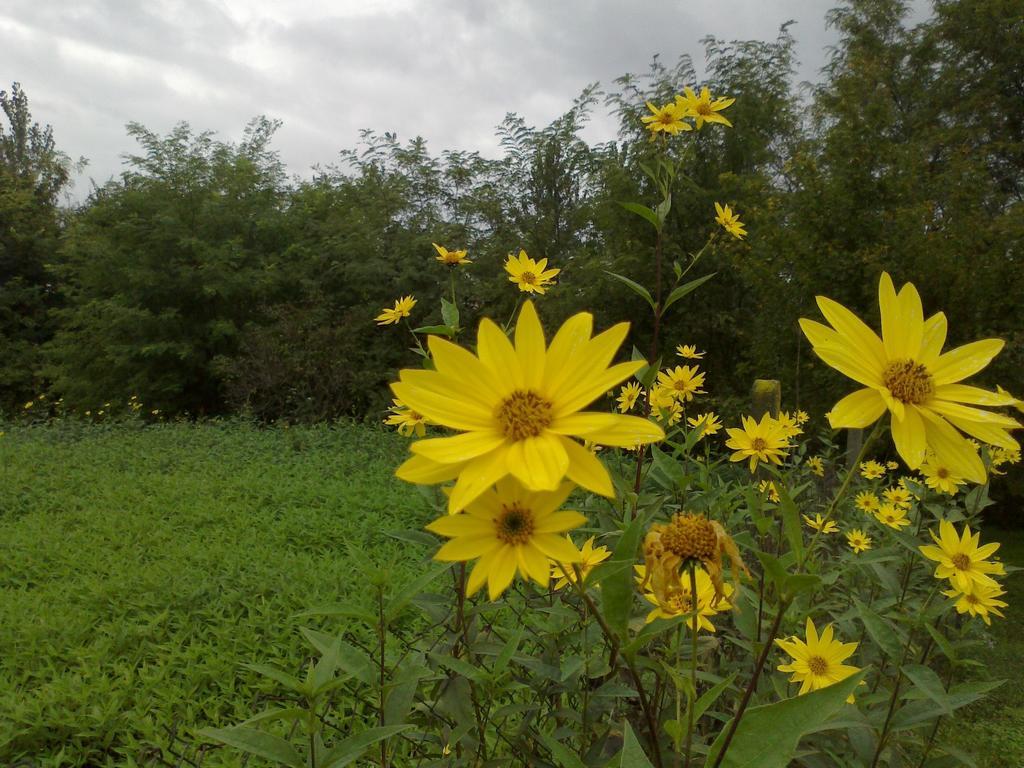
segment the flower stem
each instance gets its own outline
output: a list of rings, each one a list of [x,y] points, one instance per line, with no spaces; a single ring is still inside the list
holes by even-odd
[[[690,595],[692,614],[692,623],[689,627],[691,638],[691,656],[690,663],[691,691],[692,697],[688,707],[688,722],[685,749],[685,767],[690,768],[691,762],[692,738],[694,727],[694,713],[697,696],[697,680],[696,676],[697,662],[697,631],[699,624],[699,609],[697,593],[695,562],[691,557],[689,564]]]

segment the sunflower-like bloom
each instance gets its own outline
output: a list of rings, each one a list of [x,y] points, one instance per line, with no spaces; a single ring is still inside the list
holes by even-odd
[[[845,533],[848,544],[855,554],[871,549],[872,545],[872,539],[860,529],[853,529]]]
[[[578,568],[584,582],[589,574],[597,565],[611,557],[611,551],[605,546],[594,547],[595,537],[591,536],[580,549],[580,561],[575,564],[555,562],[551,564],[551,578],[557,580],[553,588],[558,590],[576,581],[576,569]]]
[[[1000,471],[999,468],[1005,464],[1018,464],[1021,460],[1021,452],[1019,449],[1011,450],[999,447],[995,447],[990,450],[991,467],[993,474],[1000,475],[1004,475],[1006,471]]]
[[[740,221],[738,213],[734,213],[729,205],[722,206],[715,201],[716,216],[714,220],[728,232],[738,239],[743,239],[746,235],[745,225]]]
[[[902,486],[894,486],[883,491],[883,496],[886,501],[898,507],[908,508],[912,505],[913,496],[909,490]]]
[[[805,523],[812,529],[821,533],[827,534],[834,533],[839,531],[838,525],[834,521],[830,520],[826,521],[819,512],[814,518],[804,515],[802,516]]]
[[[683,570],[690,561],[699,562],[714,584],[715,597],[712,604],[716,604],[726,596],[723,574],[723,555],[728,557],[735,588],[738,589],[740,573],[750,575],[733,540],[719,523],[691,513],[676,513],[668,524],[655,523],[645,536],[643,547],[645,563],[645,577],[641,586],[646,589],[649,585],[655,595],[668,595],[680,578]]]
[[[394,397],[393,404],[390,408],[391,413],[384,422],[388,425],[397,427],[398,434],[411,438],[414,434],[422,438],[425,434],[425,429],[427,421],[422,415],[406,406],[398,399]]]
[[[658,387],[679,402],[684,403],[692,400],[696,394],[704,394],[703,386],[706,374],[699,371],[699,366],[678,366],[658,372]]]
[[[643,589],[643,597],[655,607],[647,615],[645,623],[650,623],[659,618],[669,619],[693,613],[692,587],[688,570],[679,574],[675,582],[665,585],[660,594],[655,592],[648,582],[648,588]],[[732,584],[724,584],[724,597],[716,601],[716,590],[711,578],[703,568],[697,567],[695,571],[697,598],[697,615],[687,622],[689,630],[715,632],[714,624],[709,620],[713,615],[732,609],[729,600],[733,592]],[[637,580],[640,585],[646,581],[646,566],[636,565]]]
[[[650,131],[652,140],[660,132],[675,136],[680,132],[693,131],[693,126],[686,122],[687,112],[685,108],[681,108],[677,102],[672,102],[660,107],[647,101],[647,106],[651,114],[641,117],[641,121],[645,124],[646,129]]]
[[[650,405],[652,415],[660,421],[665,422],[667,426],[673,426],[681,420],[683,413],[683,408],[680,401],[675,398],[674,391],[657,384],[648,392],[648,401]]]
[[[806,623],[806,641],[793,637],[786,639],[776,639],[775,643],[792,658],[791,663],[778,666],[778,671],[792,673],[790,682],[800,682],[799,696],[820,689],[841,681],[860,671],[857,667],[843,664],[857,649],[859,643],[843,643],[835,639],[831,623],[826,627],[819,636],[812,620],[808,617]],[[847,701],[852,703],[853,698],[852,694]]]
[[[874,513],[875,518],[881,523],[898,531],[905,527],[909,526],[911,522],[908,518],[906,509],[884,501]]]
[[[860,473],[864,478],[869,480],[882,478],[886,472],[886,466],[874,460],[868,460],[860,464]]]
[[[877,495],[869,491],[862,491],[857,494],[854,502],[857,508],[866,513],[874,513],[880,508],[881,503]]]
[[[781,411],[776,419],[783,434],[788,438],[793,438],[800,435],[804,432],[794,417],[789,412]]]
[[[690,87],[684,87],[684,94],[675,96],[676,106],[686,115],[695,118],[697,130],[701,129],[705,122],[722,124],[732,128],[731,122],[719,113],[730,106],[735,102],[735,98],[722,98],[712,99],[710,91],[707,87],[703,87],[699,96]]]
[[[520,311],[513,344],[495,323],[485,318],[479,326],[477,356],[440,337],[431,336],[428,342],[435,370],[401,370],[399,381],[391,385],[395,396],[436,424],[462,433],[454,436],[420,440],[411,445],[413,456],[397,469],[396,476],[413,483],[432,484],[458,478],[449,498],[449,511],[457,513],[500,479],[511,473],[530,490],[556,490],[565,478],[608,498],[614,495],[611,478],[600,461],[572,437],[607,446],[631,448],[665,438],[663,430],[646,418],[580,410],[644,366],[644,360],[610,364],[629,329],[625,322],[591,338],[593,317],[581,312],[565,322],[547,347],[535,306],[528,300]]]
[[[526,251],[521,249],[518,256],[509,254],[504,266],[505,270],[509,275],[508,280],[516,284],[521,292],[532,293],[543,295],[548,287],[554,285],[554,277],[560,273],[560,269],[546,269],[547,259],[543,258],[538,261],[534,260],[527,255]]]
[[[437,252],[436,260],[452,267],[473,263],[467,257],[467,250],[454,250],[450,251],[443,246],[433,243],[432,244]]]
[[[825,471],[824,463],[822,458],[817,456],[807,458],[806,465],[811,472],[811,473],[819,477],[824,477]]]
[[[634,408],[643,390],[638,382],[632,381],[622,386],[617,399],[618,408],[621,413],[626,413]]]
[[[801,318],[800,325],[819,358],[865,387],[841,399],[828,415],[834,428],[865,428],[889,411],[892,415],[892,433],[897,451],[911,470],[920,467],[929,449],[959,476],[977,483],[985,482],[985,469],[976,451],[968,443],[961,432],[988,443],[1011,449],[1020,447],[1007,431],[1020,425],[1012,418],[976,407],[1009,405],[1012,397],[962,384],[963,380],[983,369],[1003,347],[1003,340],[988,338],[941,353],[946,338],[947,320],[941,311],[925,320],[918,291],[908,282],[897,294],[889,274],[882,273],[879,288],[882,334],[881,338],[850,311],[828,298],[817,296],[818,306],[832,327]]]
[[[929,454],[920,469],[924,479],[924,483],[935,491],[953,496],[958,492],[960,485],[964,484],[964,480],[953,473],[950,468],[939,463],[934,454]]]
[[[809,420],[809,415],[805,411],[801,410],[796,410],[793,416],[794,419],[797,424],[802,426],[804,424]]]
[[[701,429],[700,437],[705,437],[716,434],[720,431],[722,424],[720,418],[712,411],[710,411],[687,419],[688,425],[695,429]]]
[[[404,318],[410,316],[411,312],[417,301],[412,295],[397,299],[394,304],[394,308],[383,308],[381,314],[375,318],[378,325],[384,325],[397,324]]]
[[[551,574],[550,560],[568,564],[579,562],[582,555],[564,534],[586,522],[586,518],[578,512],[559,509],[574,488],[572,483],[564,482],[554,491],[532,492],[513,478],[505,478],[498,481],[495,487],[480,494],[460,513],[439,518],[426,526],[427,530],[451,538],[435,555],[435,559],[444,562],[459,562],[478,559],[467,580],[467,594],[474,594],[486,581],[491,601],[496,600],[512,581],[517,569],[523,579],[532,579],[543,588],[548,588]]]
[[[1005,594],[1004,590],[996,586],[973,583],[970,592],[962,592],[956,589],[942,591],[945,596],[957,599],[955,606],[959,614],[969,613],[973,617],[980,616],[987,626],[991,624],[990,614],[1003,618],[1006,616],[998,609],[1007,607],[1007,603],[997,598]]]
[[[968,525],[964,525],[962,534],[958,536],[955,526],[947,521],[941,521],[939,537],[930,529],[929,534],[938,546],[924,545],[918,547],[925,557],[939,563],[933,576],[940,579],[949,579],[951,586],[964,593],[972,592],[974,585],[992,587],[998,585],[991,575],[1005,575],[1005,569],[1001,563],[988,561],[987,558],[998,550],[1000,543],[990,543],[980,547],[980,532],[972,533]]]
[[[770,462],[779,465],[786,450],[792,447],[789,443],[779,424],[769,413],[765,413],[759,422],[748,416],[742,416],[742,428],[727,428],[728,439],[725,446],[735,449],[729,460],[736,462],[749,458],[749,470],[754,473],[759,461]]]
[[[686,359],[702,359],[706,353],[697,351],[696,345],[678,345],[676,348],[677,355]]]
[[[761,480],[758,485],[758,491],[763,494],[766,494],[770,502],[775,503],[780,503],[780,496],[774,481],[768,480]]]

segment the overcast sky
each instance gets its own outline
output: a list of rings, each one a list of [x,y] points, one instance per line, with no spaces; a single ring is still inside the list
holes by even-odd
[[[355,146],[360,128],[397,131],[401,139],[424,136],[432,150],[463,149],[497,155],[494,128],[508,112],[517,112],[531,124],[543,125],[562,113],[589,82],[607,84],[625,72],[643,73],[655,52],[670,64],[682,53],[691,53],[699,69],[703,62],[699,40],[707,34],[727,39],[774,39],[781,24],[792,18],[800,56],[799,80],[814,80],[836,38],[823,19],[834,0],[651,0],[645,3],[603,0],[0,0],[0,88],[21,81],[36,120],[53,125],[58,146],[70,156],[90,161],[74,192],[76,198],[88,193],[90,177],[101,183],[122,169],[121,155],[135,149],[123,126],[133,120],[163,134],[180,120],[236,140],[248,119],[261,113],[284,121],[274,143],[291,172],[307,177],[312,164],[333,162],[339,150]],[[613,122],[598,111],[587,137],[600,140],[613,137]],[[913,0],[917,20],[927,15],[928,0]]]

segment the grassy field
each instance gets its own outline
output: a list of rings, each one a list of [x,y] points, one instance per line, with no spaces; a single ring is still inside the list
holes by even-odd
[[[26,765],[161,765],[159,757],[194,742],[193,732],[200,727],[238,722],[259,709],[257,676],[239,667],[242,662],[271,661],[293,669],[307,654],[297,628],[315,622],[295,615],[317,604],[371,599],[353,549],[387,565],[399,581],[420,570],[422,553],[385,535],[388,530],[419,528],[431,513],[416,492],[391,477],[406,443],[399,437],[366,427],[263,429],[236,422],[204,425],[6,427],[0,442],[0,766],[27,760]],[[995,622],[977,674],[1010,679],[1010,683],[943,726],[947,740],[978,756],[979,767],[1016,768],[1024,764],[1024,649],[1019,610],[1024,603],[1024,571],[1008,578],[1009,619]],[[984,538],[1005,542],[1001,555],[1008,564],[1024,564],[1024,535],[992,530]],[[225,750],[205,759],[203,766],[240,764]]]
[[[340,599],[368,599],[365,579],[348,553],[353,546],[400,571],[418,571],[421,563],[381,531],[420,527],[429,513],[424,502],[391,475],[405,445],[401,438],[365,427],[264,430],[237,423],[226,425],[168,425],[144,428],[55,426],[29,429],[7,427],[0,441],[0,766],[28,757],[37,765],[148,765],[161,748],[190,743],[192,730],[215,724],[232,724],[253,714],[257,676],[238,667],[244,661],[274,661],[293,669],[307,653],[297,627],[317,622],[295,619],[296,612]],[[203,765],[228,759],[226,750]]]

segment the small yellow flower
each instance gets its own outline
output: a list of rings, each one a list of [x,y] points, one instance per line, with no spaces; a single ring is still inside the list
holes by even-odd
[[[705,356],[706,352],[698,352],[695,345],[678,345],[676,348],[677,355],[686,359],[701,359]]]
[[[825,471],[823,460],[821,457],[815,456],[807,459],[806,464],[809,470],[815,475],[819,477],[824,477]]]
[[[813,519],[806,515],[802,515],[803,519],[808,526],[814,530],[826,534],[834,533],[839,531],[837,524],[831,520],[826,521],[819,512]]]
[[[652,140],[660,132],[676,136],[679,132],[693,131],[693,127],[683,119],[687,116],[686,110],[674,102],[659,107],[647,101],[647,106],[651,113],[640,118],[650,132]]]
[[[754,473],[759,461],[771,462],[777,465],[781,464],[781,460],[787,450],[792,447],[777,422],[769,413],[765,413],[759,423],[749,416],[742,416],[742,428],[730,428],[726,430],[729,437],[725,445],[735,450],[729,459],[734,462],[749,459],[749,470]]]
[[[35,401],[31,400],[27,402],[23,406],[25,410],[31,409],[34,405],[34,402]]]
[[[913,497],[909,490],[900,486],[896,486],[883,490],[883,496],[886,501],[898,507],[909,508],[912,502]]]
[[[649,394],[648,398],[651,405],[652,412],[656,419],[663,421],[670,427],[680,422],[683,412],[683,407],[675,398],[670,391],[657,385]]]
[[[634,381],[630,381],[621,387],[617,400],[618,404],[618,408],[621,413],[625,413],[633,409],[637,402],[642,392],[640,384]]]
[[[895,470],[899,469],[899,463],[894,461],[887,461],[885,465],[888,470]]]
[[[611,551],[605,546],[594,547],[595,537],[591,536],[580,549],[581,558],[577,565],[585,583],[587,576],[597,565],[611,557]],[[576,582],[576,572],[572,564],[553,562],[551,578],[557,580],[553,587],[554,591]]]
[[[802,425],[806,423],[809,419],[809,415],[805,411],[801,410],[797,410],[794,415],[794,420],[798,425]]]
[[[857,649],[859,643],[842,643],[835,639],[832,624],[827,625],[819,637],[812,619],[808,616],[805,629],[806,641],[795,637],[774,640],[776,644],[791,657],[792,662],[778,666],[778,671],[792,673],[790,682],[800,682],[799,696],[828,686],[841,681],[860,671],[857,667],[843,664]],[[847,701],[852,703],[852,694]]]
[[[720,431],[722,424],[718,416],[713,412],[710,411],[687,419],[687,423],[694,429],[701,429],[701,438],[716,434]]]
[[[777,418],[778,423],[783,433],[788,438],[798,437],[803,431],[794,417],[787,412],[782,411]]]
[[[397,431],[400,435],[408,437],[417,436],[422,438],[425,434],[425,427],[428,422],[423,415],[409,408],[398,398],[393,398],[393,404],[390,408],[392,414],[386,418],[385,424],[397,427]]]
[[[473,263],[466,257],[467,253],[466,249],[450,251],[444,247],[435,243],[431,243],[437,252],[436,260],[453,267]]]
[[[869,491],[863,491],[858,493],[855,499],[855,504],[862,512],[872,513],[876,512],[880,507],[880,500],[875,494]]]
[[[773,503],[778,503],[780,499],[779,493],[774,481],[766,480],[761,480],[758,485],[758,491],[763,494],[766,494],[769,500]]]
[[[701,129],[705,122],[716,123],[731,127],[731,122],[719,113],[730,106],[735,102],[735,98],[722,98],[712,99],[710,91],[707,87],[703,87],[699,96],[689,87],[685,87],[683,95],[676,95],[676,103],[679,109],[683,114],[695,118],[697,130]]]
[[[521,249],[518,256],[509,254],[504,266],[505,270],[509,275],[508,280],[516,284],[521,292],[545,294],[547,288],[555,284],[553,278],[560,273],[560,269],[547,269],[547,259],[543,258],[538,261],[534,260],[527,255],[526,251]]]
[[[703,387],[706,374],[699,371],[699,366],[677,366],[658,373],[658,386],[679,402],[684,403],[692,400],[695,394],[705,394]]]
[[[920,471],[924,478],[924,483],[935,491],[953,496],[957,494],[959,487],[965,483],[964,479],[955,475],[949,467],[939,464],[934,454],[930,454],[921,466]]]
[[[870,480],[873,479],[878,479],[884,476],[886,471],[885,467],[881,464],[873,460],[860,463],[860,472],[863,477]]]
[[[859,529],[853,529],[845,533],[848,544],[852,549],[855,554],[871,549],[872,545],[872,541],[871,537],[865,534],[863,530]]]
[[[658,595],[650,587],[643,591],[643,597],[655,607],[647,615],[644,623],[650,623],[659,618],[668,619],[693,613],[692,588],[688,571],[683,571],[674,582]],[[725,583],[723,597],[717,600],[714,585],[711,578],[703,568],[698,567],[695,571],[695,577],[697,592],[697,616],[686,624],[690,630],[715,632],[714,624],[709,619],[715,615],[728,610],[732,607],[729,601],[733,591],[732,585]],[[636,569],[642,582],[646,572],[645,566],[636,565]]]
[[[714,220],[728,232],[738,239],[743,239],[747,233],[744,227],[745,225],[741,222],[737,213],[733,213],[729,205],[722,206],[717,202],[715,202],[716,216]]]
[[[938,537],[933,530],[928,531],[938,546],[924,545],[918,547],[925,557],[939,563],[933,576],[940,579],[949,579],[951,586],[964,593],[970,593],[975,585],[993,587],[998,585],[990,574],[1001,575],[1005,574],[1005,570],[1001,563],[988,561],[987,558],[995,553],[1000,545],[996,543],[990,543],[980,547],[980,532],[972,533],[968,525],[964,524],[962,534],[958,536],[953,524],[944,520],[940,522],[940,533]]]
[[[955,588],[947,591],[942,591],[945,596],[958,599],[955,605],[958,614],[969,613],[972,617],[980,616],[987,626],[991,624],[990,614],[1000,617],[1005,618],[1004,614],[998,609],[1007,607],[1007,603],[997,598],[1005,594],[1004,590],[996,586],[981,584],[974,582],[971,586],[971,591],[963,592]]]
[[[411,295],[396,300],[393,308],[384,308],[381,313],[375,319],[378,325],[383,325],[398,324],[404,317],[409,317],[412,309],[418,301]]]
[[[881,523],[898,531],[912,523],[907,517],[907,510],[902,507],[898,507],[885,501],[874,514],[877,520]]]

